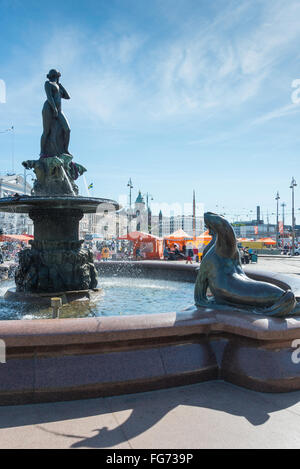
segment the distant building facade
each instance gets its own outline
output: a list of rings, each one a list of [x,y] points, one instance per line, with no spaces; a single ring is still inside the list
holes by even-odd
[[[117,212],[111,212],[105,213],[105,211],[96,214],[84,216],[80,224],[80,235],[83,239],[88,235],[92,234],[104,239],[109,239],[125,235],[130,232],[139,231],[152,234],[159,237],[163,237],[171,234],[179,229],[183,229],[189,236],[193,236],[193,218],[192,213],[177,215],[165,215],[161,209],[159,215],[153,215],[140,190],[138,195],[131,208],[124,208]],[[197,210],[195,220],[195,233],[197,237],[205,230],[203,217]],[[185,211],[192,212],[192,203],[190,208]]]
[[[272,224],[266,224],[263,222],[257,225],[255,221],[251,222],[245,222],[241,221],[239,222],[234,222],[232,225],[234,230],[237,237],[249,238],[253,238],[272,237],[276,236],[276,225]]]
[[[157,216],[152,217],[152,228],[151,232],[156,236],[163,237],[167,236],[180,229],[184,231],[190,236],[194,236],[193,223],[193,215],[162,216],[161,217]],[[198,236],[202,234],[205,230],[203,216],[195,216],[195,235]]]
[[[31,219],[25,214],[8,213],[4,212],[0,212],[0,228],[4,234],[23,234],[21,233],[33,234],[33,223]],[[5,197],[13,197],[16,193],[30,195],[31,193],[32,187],[22,175],[8,174],[0,177],[0,198]]]

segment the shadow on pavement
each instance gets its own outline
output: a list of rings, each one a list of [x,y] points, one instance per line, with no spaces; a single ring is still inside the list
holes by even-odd
[[[119,445],[145,432],[179,406],[192,406],[230,414],[236,416],[244,417],[253,426],[260,426],[272,418],[272,413],[295,406],[300,401],[300,391],[280,394],[270,394],[251,391],[220,381],[212,381],[189,386],[139,394],[78,401],[30,405],[14,407],[0,407],[0,429],[32,425],[36,425],[42,431],[67,438],[78,439],[78,442],[72,443],[70,448],[107,448]],[[94,416],[99,416],[99,422],[107,414],[112,414],[117,427],[110,429],[105,425],[95,428],[90,427],[89,432],[96,433],[91,437],[86,437],[75,432],[71,434],[53,431],[45,427],[44,424],[69,420],[83,419]],[[119,423],[118,412],[130,411],[129,416],[123,423]],[[300,407],[292,411],[294,415],[300,414]],[[74,429],[80,429],[79,422],[74,422]]]

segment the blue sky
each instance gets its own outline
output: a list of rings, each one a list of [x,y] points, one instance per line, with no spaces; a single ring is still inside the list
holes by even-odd
[[[72,129],[70,150],[75,160],[87,167],[86,180],[94,183],[93,196],[116,198],[127,193],[127,179],[132,178],[135,188],[152,194],[156,203],[189,202],[195,188],[198,202],[203,202],[206,210],[218,210],[230,215],[239,214],[245,217],[260,204],[264,217],[269,211],[270,221],[274,221],[276,191],[280,190],[281,200],[287,203],[286,220],[290,222],[291,196],[289,187],[292,176],[298,178],[300,147],[300,104],[292,102],[292,82],[300,78],[300,2],[295,0],[213,0],[134,0],[36,1],[0,0],[0,79],[5,81],[7,89],[6,104],[0,104],[0,131],[15,125],[15,169],[20,173],[22,160],[38,158],[42,129],[41,110],[45,98],[43,87],[45,76],[50,68],[58,68],[62,74],[61,80],[73,99],[62,104]],[[0,134],[0,152],[1,170],[11,170],[11,134]],[[299,191],[296,187],[296,209],[300,208]]]

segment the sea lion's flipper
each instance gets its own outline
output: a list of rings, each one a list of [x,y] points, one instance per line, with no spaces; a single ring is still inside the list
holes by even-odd
[[[205,305],[210,302],[209,301],[206,294],[207,293],[208,285],[208,279],[205,273],[203,267],[201,270],[201,266],[196,280],[194,293],[194,297],[196,306],[201,306]]]
[[[264,309],[260,309],[254,312],[268,316],[277,317],[283,317],[287,316],[291,314],[295,314],[295,308],[297,304],[296,299],[292,291],[288,289],[275,304],[268,308]],[[300,307],[299,312],[300,314]]]
[[[210,228],[209,233],[209,235],[213,236],[212,237],[211,241],[209,243],[204,249],[202,255],[201,261],[203,261],[204,258],[208,252],[215,243],[217,238],[217,234],[212,230]]]
[[[291,314],[296,315],[300,315],[300,303],[298,302],[297,301],[296,305]]]

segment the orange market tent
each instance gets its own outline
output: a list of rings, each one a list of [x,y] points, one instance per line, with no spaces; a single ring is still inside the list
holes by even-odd
[[[117,239],[122,240],[127,240],[135,242],[135,241],[143,239],[146,240],[150,239],[154,237],[155,239],[155,236],[148,233],[143,232],[139,231],[134,231],[122,236],[121,236]]]
[[[276,245],[276,241],[269,237],[265,238],[261,238],[256,241],[261,242],[262,242],[267,245]]]
[[[180,229],[173,233],[164,237],[164,239],[174,241],[190,240],[194,238],[193,237],[187,234],[184,230]]]
[[[255,240],[252,238],[237,238],[237,241],[240,242],[251,242]]]
[[[209,230],[207,230],[199,236],[197,237],[196,238],[195,243],[200,251],[204,250],[204,246],[208,245],[211,240],[212,240],[212,236],[209,234]]]
[[[32,239],[34,238],[29,235],[20,235],[6,234],[0,236],[0,241],[3,242],[23,242],[28,243],[30,239]]]
[[[178,246],[182,248],[183,245],[188,241],[194,240],[193,239],[193,237],[187,234],[184,230],[180,229],[173,233],[164,237],[164,240],[167,246],[171,247],[175,244],[180,245]]]
[[[196,238],[197,240],[206,244],[210,242],[212,240],[212,236],[209,234],[209,230],[206,231]]]
[[[163,258],[163,240],[155,236],[144,232],[135,231],[127,234],[127,235],[119,237],[118,239],[122,240],[128,240],[133,242],[133,248],[134,256],[136,256],[136,250],[139,249],[143,259],[159,259]]]

